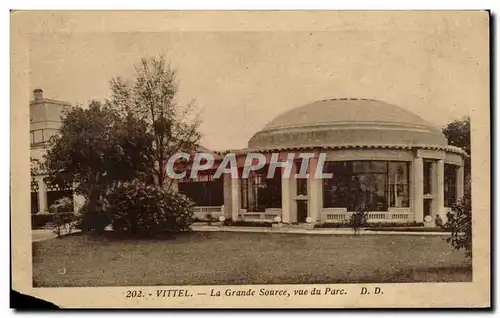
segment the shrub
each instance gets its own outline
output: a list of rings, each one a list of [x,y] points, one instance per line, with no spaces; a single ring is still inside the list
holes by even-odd
[[[355,235],[359,234],[360,229],[365,226],[367,225],[368,213],[363,209],[359,209],[359,210],[353,213],[350,217],[348,222],[349,226],[353,229]]]
[[[103,199],[95,204],[94,208],[90,208],[90,205],[88,200],[85,202],[78,212],[78,216],[76,219],[75,227],[85,232],[93,232],[102,233],[106,227],[110,224],[110,220],[109,213],[107,210],[107,206]]]
[[[452,207],[452,212],[447,213],[447,221],[444,227],[450,231],[451,231],[451,235],[446,240],[457,250],[464,249],[467,257],[472,257],[472,226],[471,203],[471,199],[470,195],[466,195]]]
[[[205,217],[206,221],[207,219],[208,225],[211,225],[214,220],[214,218],[211,213],[207,213]]]
[[[56,200],[49,208],[51,215],[51,222],[53,222],[53,232],[59,237],[65,233],[71,233],[74,227],[74,223],[75,219],[73,211],[73,203],[71,199],[67,197],[63,197]]]
[[[67,197],[64,197],[57,199],[49,208],[50,213],[65,213],[72,212],[73,210],[73,203],[71,199]]]
[[[194,220],[193,215],[193,211],[194,203],[188,198],[182,194],[172,191],[167,190],[135,180],[131,182],[121,183],[116,186],[112,189],[107,197],[107,201],[109,205],[109,216],[114,231],[126,233],[135,236],[152,236],[163,233],[185,231],[190,230],[190,226]]]
[[[56,235],[57,237],[61,237],[61,235],[71,233],[75,228],[75,222],[77,218],[74,213],[69,212],[71,213],[57,213],[53,214],[53,223],[54,221],[53,231]]]

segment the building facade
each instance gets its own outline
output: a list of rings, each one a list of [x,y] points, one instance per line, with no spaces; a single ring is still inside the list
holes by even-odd
[[[61,117],[64,111],[72,107],[69,103],[51,99],[44,98],[42,89],[35,89],[33,93],[33,98],[30,102],[30,148],[31,170],[32,177],[31,184],[31,214],[48,213],[50,205],[60,198],[67,197],[74,202],[73,190],[71,185],[61,188],[60,186],[47,183],[45,174],[40,165],[43,161],[43,157],[47,150],[51,138],[58,133],[61,123]]]
[[[251,173],[249,177],[235,179],[226,173],[222,181],[212,180],[210,173],[198,180],[183,181],[179,182],[179,190],[191,196],[193,192],[198,193],[196,215],[199,219],[208,214],[238,220],[270,221],[279,216],[283,223],[337,223],[347,221],[351,214],[362,207],[368,212],[368,221],[384,223],[419,223],[431,226],[435,225],[437,217],[446,222],[446,215],[453,203],[463,196],[464,186],[464,158],[466,154],[462,149],[450,146],[441,131],[418,116],[394,105],[371,99],[343,98],[318,101],[292,110],[280,115],[251,137],[247,149],[236,151],[239,172],[245,166],[244,155],[251,152],[263,153],[268,159],[271,153],[279,153],[281,159],[292,153],[308,152],[314,155],[309,161],[309,178],[282,178],[279,173],[272,178],[265,178],[269,165]],[[325,179],[315,178],[313,173],[321,153],[326,155],[323,172],[332,173],[333,177]],[[214,193],[209,197],[199,197],[204,187]],[[302,163],[295,159],[292,170],[292,175],[297,172]],[[186,185],[187,181],[195,185]],[[200,192],[194,191],[197,186]]]

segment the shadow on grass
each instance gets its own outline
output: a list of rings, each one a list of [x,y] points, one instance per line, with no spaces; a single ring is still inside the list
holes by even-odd
[[[244,284],[333,284],[372,284],[395,283],[411,283],[434,282],[438,283],[455,282],[472,282],[472,266],[460,266],[446,267],[433,267],[425,269],[411,269],[397,271],[392,274],[385,272],[376,272],[371,275],[363,277],[332,279],[328,277],[307,274],[293,277],[277,277],[273,278],[269,281],[255,282],[244,282]]]

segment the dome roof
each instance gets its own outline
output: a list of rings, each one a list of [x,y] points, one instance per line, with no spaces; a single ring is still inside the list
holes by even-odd
[[[442,147],[447,145],[447,140],[440,130],[416,115],[397,106],[371,99],[340,98],[318,101],[288,111],[275,118],[249,140],[249,148],[263,149],[343,146],[429,146]]]

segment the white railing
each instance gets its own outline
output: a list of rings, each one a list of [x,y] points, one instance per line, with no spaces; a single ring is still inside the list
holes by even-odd
[[[367,220],[369,223],[388,222],[404,223],[413,221],[413,214],[409,208],[390,208],[388,212],[382,211],[372,211],[368,212]],[[321,221],[325,223],[343,223],[348,221],[351,216],[355,212],[349,212],[345,209],[339,208],[329,208],[321,210]]]
[[[207,219],[208,215],[209,215],[213,218],[217,218],[224,215],[224,206],[197,206],[195,207],[194,208],[194,217],[201,220]]]
[[[280,208],[268,208],[263,211],[264,212],[259,211],[253,212],[249,212],[245,209],[240,209],[239,217],[243,220],[248,221],[254,221],[258,222],[271,221],[277,216],[281,216],[282,214],[282,209]]]

